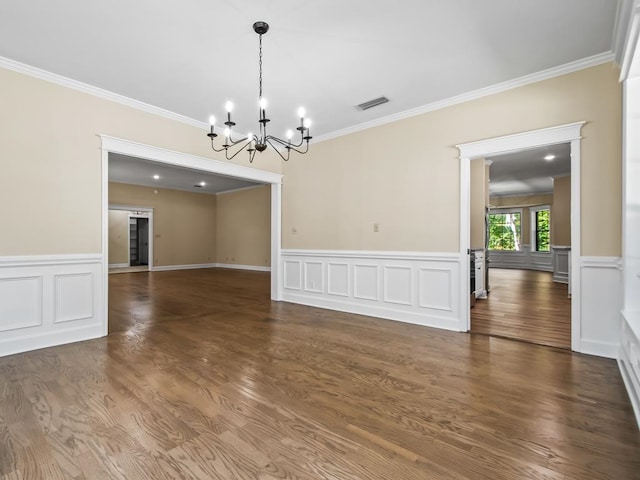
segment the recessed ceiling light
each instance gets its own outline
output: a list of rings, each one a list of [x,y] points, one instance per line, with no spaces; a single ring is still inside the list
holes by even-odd
[[[160,178],[161,177],[157,174],[154,174],[153,177],[155,180],[159,180]]]
[[[554,159],[555,159],[555,155],[551,154],[544,156],[544,160],[549,161],[550,161]]]

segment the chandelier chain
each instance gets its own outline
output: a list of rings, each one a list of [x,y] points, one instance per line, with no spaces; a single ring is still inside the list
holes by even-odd
[[[259,35],[259,95],[258,99],[262,99],[262,91],[263,93],[262,84],[262,63],[263,65],[262,56],[262,35]]]

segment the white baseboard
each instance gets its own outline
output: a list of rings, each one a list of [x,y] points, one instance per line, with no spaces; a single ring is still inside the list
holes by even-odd
[[[219,268],[246,270],[253,271],[270,272],[272,267],[266,266],[242,265],[234,264],[229,264],[219,263],[215,266]]]
[[[115,264],[109,264],[108,267],[109,269],[116,268],[126,268],[130,266],[130,264],[128,263],[117,263]]]
[[[211,263],[207,264],[197,264],[177,265],[155,266],[152,269],[152,271],[168,271],[179,270],[198,269],[213,268],[217,267],[217,263]]]
[[[241,265],[235,264],[209,263],[207,264],[198,264],[178,265],[156,266],[153,267],[152,271],[163,271],[182,270],[195,269],[220,268],[246,270],[257,271],[270,272],[272,268],[265,266]]]
[[[580,353],[613,359],[617,359],[619,350],[619,342],[607,342],[585,339],[581,339],[581,348]]]

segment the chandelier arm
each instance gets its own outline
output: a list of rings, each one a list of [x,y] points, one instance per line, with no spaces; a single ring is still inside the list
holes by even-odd
[[[225,150],[225,156],[227,160],[231,160],[237,156],[240,152],[244,151],[247,146],[250,145],[251,141],[250,139],[247,139],[246,143],[245,143],[232,154],[234,155],[229,156],[229,150],[227,147]],[[242,143],[242,141],[238,141],[234,145],[230,145],[233,146]]]
[[[267,136],[268,139],[273,140],[283,146],[289,148],[293,148],[293,149],[301,147],[304,143],[304,138],[301,138],[299,143],[298,144],[294,144],[288,141],[283,140],[277,137],[270,135]]]
[[[212,139],[211,142],[211,147],[213,151],[217,152],[221,152],[227,149],[223,148],[225,147],[218,149],[214,146],[214,143]]]
[[[274,137],[271,138],[267,138],[266,140],[269,145],[275,150],[282,159],[282,160],[286,162],[289,160],[291,147],[287,147],[287,154],[286,159],[282,154],[271,141]]]
[[[254,158],[257,150],[255,149],[251,150],[249,150],[249,159],[250,163],[253,163]]]
[[[305,150],[300,150],[299,147],[302,146],[302,142],[300,145],[296,145],[290,144],[276,137],[270,136],[267,139],[267,140],[271,146],[275,148],[271,142],[271,140],[278,142],[281,145],[285,147],[289,150],[293,150],[298,153],[303,154],[307,153],[309,149],[309,143],[307,140]]]

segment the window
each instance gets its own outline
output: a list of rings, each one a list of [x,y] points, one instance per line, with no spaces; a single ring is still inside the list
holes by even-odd
[[[496,209],[488,214],[488,244],[489,250],[521,251],[521,209],[499,210]]]
[[[550,209],[548,205],[537,207],[531,208],[531,242],[533,251],[542,252],[550,252]]]

